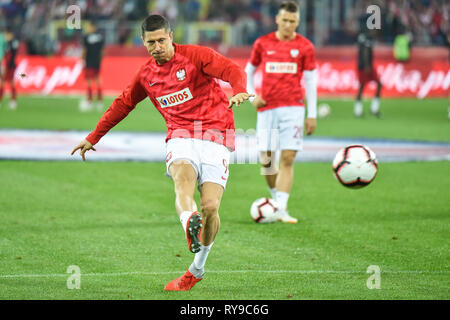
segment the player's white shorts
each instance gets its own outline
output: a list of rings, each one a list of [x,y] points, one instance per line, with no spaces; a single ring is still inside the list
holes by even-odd
[[[294,106],[292,107],[281,107],[258,112],[257,113],[257,129],[258,151],[294,150],[299,151],[303,149],[303,130],[305,115],[305,108]]]
[[[205,140],[189,138],[171,138],[166,144],[166,162],[167,174],[170,178],[169,168],[173,161],[182,159],[190,162],[197,173],[197,177],[198,185],[200,186],[205,182],[213,182],[222,185],[225,190],[227,180],[229,175],[229,169],[228,169],[231,153],[228,148],[223,145],[213,142]]]

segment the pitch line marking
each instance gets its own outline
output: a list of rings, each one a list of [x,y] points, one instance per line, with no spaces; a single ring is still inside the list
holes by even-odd
[[[317,270],[208,270],[207,273],[265,273],[269,274],[274,273],[281,274],[285,273],[286,274],[358,274],[365,275],[366,271],[361,271]],[[180,271],[150,272],[128,272],[106,273],[81,273],[81,276],[88,276],[99,277],[103,276],[110,277],[121,276],[144,275],[158,275],[181,274],[185,272],[185,269]],[[381,274],[450,274],[450,270],[382,270]],[[0,279],[17,278],[31,278],[54,277],[67,277],[71,274],[64,273],[59,274],[18,274],[0,275]]]

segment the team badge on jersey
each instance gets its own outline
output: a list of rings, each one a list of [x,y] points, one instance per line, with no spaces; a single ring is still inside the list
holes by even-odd
[[[296,58],[298,56],[299,52],[299,50],[297,49],[291,49],[290,51],[291,57]]]
[[[176,72],[176,76],[179,81],[182,81],[186,79],[186,73],[185,69],[181,69]]]

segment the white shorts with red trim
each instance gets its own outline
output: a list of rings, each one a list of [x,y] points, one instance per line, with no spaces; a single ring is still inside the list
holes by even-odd
[[[305,107],[291,106],[293,107],[280,107],[263,111],[257,112],[257,128],[258,151],[294,150],[299,151],[303,149],[303,131],[305,115]]]
[[[169,168],[173,161],[178,160],[186,160],[190,162],[197,174],[197,179],[199,187],[206,182],[211,182],[219,184],[225,189],[229,174],[229,167],[230,155],[231,153],[228,148],[221,144],[205,140],[189,138],[171,138],[166,144],[166,162],[167,174],[170,178]]]

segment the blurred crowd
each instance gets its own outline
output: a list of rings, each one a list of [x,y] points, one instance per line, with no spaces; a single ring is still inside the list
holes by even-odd
[[[109,28],[114,37],[107,37],[107,43],[116,43],[123,44],[129,42],[139,28],[139,22],[150,13],[158,13],[167,16],[174,26],[187,24],[191,22],[214,21],[224,22],[232,26],[240,38],[238,45],[251,45],[256,38],[275,29],[274,18],[281,0],[129,0],[0,0],[0,28],[12,27],[22,41],[26,43],[29,53],[50,54],[55,51],[55,45],[77,33],[72,30],[57,33],[50,26],[54,22],[68,17],[67,8],[74,4],[80,7],[82,20],[94,19],[104,23],[100,25]],[[415,45],[449,45],[449,17],[450,1],[443,0],[298,0],[302,13],[300,31],[317,45],[327,45],[354,44],[368,5],[375,4],[381,8],[381,28],[378,39],[380,43],[392,44],[396,34],[409,32]]]

